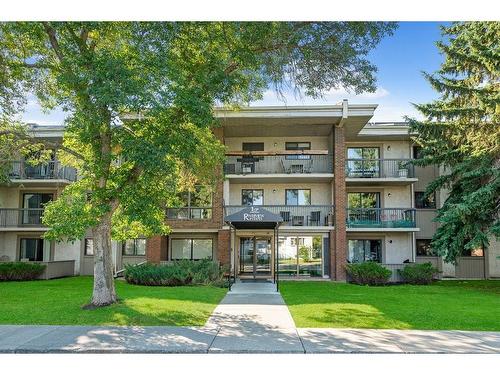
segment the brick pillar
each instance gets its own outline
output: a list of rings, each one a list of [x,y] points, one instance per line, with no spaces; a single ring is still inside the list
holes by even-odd
[[[231,266],[230,251],[230,230],[218,230],[217,253],[217,260],[223,265]]]
[[[332,258],[334,265],[332,263],[332,272],[334,269],[335,280],[346,281],[346,276],[345,266],[347,263],[347,248],[346,225],[346,210],[347,206],[346,202],[347,196],[346,192],[345,171],[345,161],[346,157],[345,142],[345,130],[343,126],[334,126],[334,194],[335,216],[334,223],[335,227],[334,240],[334,251],[335,255]]]
[[[146,261],[153,263],[158,263],[163,260],[167,260],[166,256],[167,248],[167,236],[153,236],[155,237],[148,238],[146,244]]]
[[[224,213],[223,204],[224,206],[223,195],[223,188],[224,180],[223,167],[221,164],[217,169],[216,173],[218,178],[216,184],[215,190],[213,195],[212,212],[212,222],[216,224],[221,227],[223,226]],[[224,145],[224,127],[217,127],[212,129],[212,131],[216,138]]]

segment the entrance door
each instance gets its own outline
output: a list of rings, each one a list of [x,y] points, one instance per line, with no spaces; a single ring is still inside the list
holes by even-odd
[[[246,276],[252,276],[255,278],[269,276],[271,275],[271,260],[272,256],[271,251],[271,242],[270,238],[246,237],[240,239],[240,274]]]

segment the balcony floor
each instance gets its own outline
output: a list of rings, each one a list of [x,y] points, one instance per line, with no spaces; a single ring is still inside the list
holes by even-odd
[[[396,177],[378,178],[371,178],[367,177],[363,178],[362,177],[356,178],[346,178],[346,184],[353,186],[370,185],[384,184],[399,185],[405,185],[414,183],[418,181],[418,178],[400,178]]]
[[[334,177],[333,173],[293,173],[289,174],[283,173],[278,173],[274,174],[227,174],[225,177],[234,183],[246,183],[250,182],[257,183],[263,183],[276,182],[291,183],[301,181],[328,182],[332,181]]]

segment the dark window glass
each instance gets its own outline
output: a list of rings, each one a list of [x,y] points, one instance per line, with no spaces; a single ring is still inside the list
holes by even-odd
[[[85,239],[84,255],[88,256],[92,256],[94,255],[93,240],[94,239]]]
[[[286,189],[286,200],[285,204],[288,205],[311,205],[311,190],[309,189]]]
[[[413,146],[413,157],[414,159],[418,159],[422,158],[422,147],[420,146]]]
[[[435,195],[434,193],[429,196],[425,197],[424,192],[415,192],[415,207],[421,209],[434,209],[436,208]]]
[[[349,257],[348,259],[350,263],[360,263],[368,261],[381,262],[382,259],[381,254],[382,245],[381,240],[369,240],[358,239],[354,240],[349,240],[348,243]]]
[[[242,205],[252,206],[253,205],[257,206],[258,205],[263,205],[263,199],[264,191],[261,189],[243,189],[242,192]]]
[[[352,193],[348,193],[348,208],[380,208],[380,193],[376,192],[354,192]]]
[[[431,246],[431,239],[417,239],[416,242],[416,255],[419,256],[431,256],[435,255],[435,254]]]
[[[43,246],[44,242],[43,239],[37,238],[20,238],[20,259],[27,259],[30,261],[43,261]]]
[[[285,145],[285,150],[296,151],[311,150],[311,143],[309,142],[286,142]],[[286,159],[290,160],[305,159],[310,159],[311,155],[288,155],[287,154]]]
[[[264,143],[260,142],[243,142],[242,147],[243,151],[264,151]]]
[[[138,239],[134,239],[126,240],[122,245],[122,255],[129,256],[140,256],[145,255],[146,243],[146,239],[140,238]]]

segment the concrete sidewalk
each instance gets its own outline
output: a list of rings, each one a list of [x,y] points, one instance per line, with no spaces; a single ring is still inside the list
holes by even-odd
[[[279,293],[275,292],[275,285],[268,283],[237,283],[216,308],[204,327],[168,327],[164,326],[146,327],[61,326],[32,326],[0,325],[0,352],[15,353],[58,353],[62,352],[81,353],[495,353],[500,354],[500,332],[434,331],[400,330],[296,328],[288,309]]]

